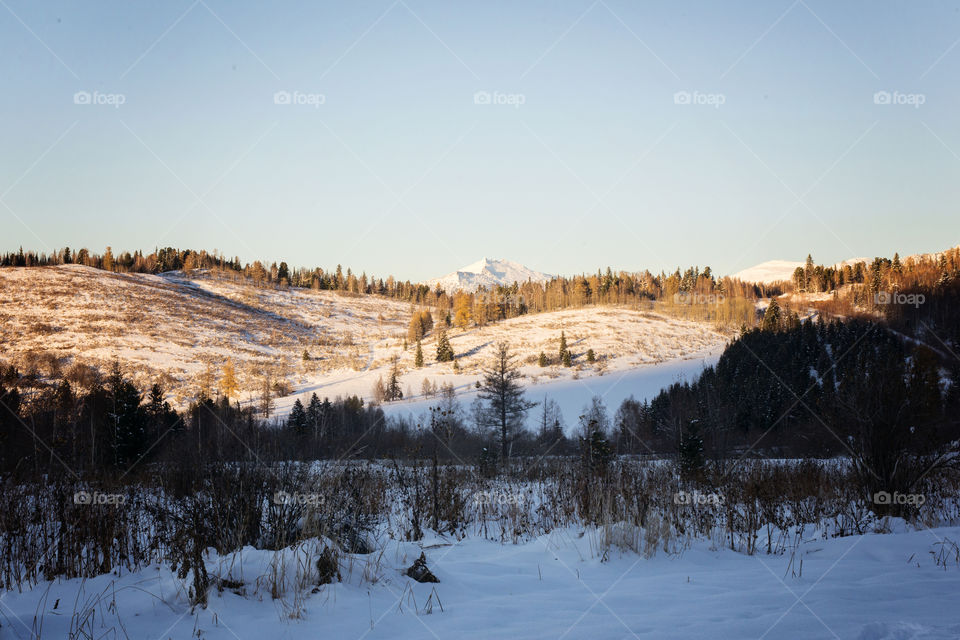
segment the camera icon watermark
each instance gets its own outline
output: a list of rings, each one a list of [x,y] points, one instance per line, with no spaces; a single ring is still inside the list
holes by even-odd
[[[681,505],[708,506],[717,506],[723,504],[724,498],[721,494],[713,492],[706,493],[696,490],[692,492],[681,491],[674,493],[674,504]]]
[[[707,294],[696,292],[688,292],[682,291],[674,294],[673,298],[674,304],[689,305],[718,305],[723,303],[725,299],[724,295],[716,293]]]
[[[517,109],[526,103],[526,99],[525,94],[519,93],[506,93],[498,91],[492,91],[480,90],[473,93],[473,102],[477,105],[488,105],[511,106]]]
[[[524,500],[524,495],[521,493],[514,493],[502,491],[477,491],[473,497],[473,505],[520,505]]]
[[[320,506],[324,503],[325,499],[322,494],[314,493],[303,493],[297,492],[291,493],[284,491],[278,491],[273,494],[273,504],[280,505]]]
[[[326,103],[326,98],[325,94],[317,93],[309,93],[297,91],[290,91],[282,90],[273,93],[273,104],[280,105],[309,106],[318,108]]]
[[[880,491],[873,494],[872,499],[875,505],[901,505],[920,506],[925,503],[925,494],[907,494],[896,492],[891,493],[886,491]]]
[[[120,506],[126,503],[127,498],[126,494],[80,491],[73,493],[73,502],[77,505],[101,505]]]
[[[891,92],[882,90],[873,93],[873,103],[879,105],[901,105],[912,106],[916,109],[925,104],[926,100],[925,94],[919,93],[903,93],[895,90]]]
[[[474,298],[476,302],[485,305],[491,305],[513,307],[521,307],[526,305],[526,301],[524,296],[520,294],[515,294],[511,292],[501,293],[494,291],[490,291],[481,293],[477,292]]]
[[[708,93],[697,91],[679,91],[673,94],[673,98],[674,104],[681,105],[692,105],[711,106],[716,109],[718,109],[727,102],[725,94],[719,93]]]
[[[906,305],[918,308],[925,303],[925,294],[905,294],[897,291],[891,292],[881,291],[874,294],[874,303],[877,305]]]
[[[127,102],[125,94],[117,93],[104,93],[97,91],[90,92],[88,91],[78,91],[73,96],[73,103],[77,105],[97,105],[112,106],[118,108]]]

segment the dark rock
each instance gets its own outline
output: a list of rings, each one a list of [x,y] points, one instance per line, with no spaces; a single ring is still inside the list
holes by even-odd
[[[438,583],[439,581],[437,577],[431,572],[427,566],[424,553],[421,553],[420,557],[414,562],[412,566],[407,569],[406,575],[421,583]]]

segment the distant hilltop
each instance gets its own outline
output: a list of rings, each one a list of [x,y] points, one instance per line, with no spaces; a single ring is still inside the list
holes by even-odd
[[[544,282],[553,279],[553,275],[533,270],[515,262],[504,260],[483,258],[480,260],[439,278],[425,281],[432,289],[438,285],[446,291],[453,291],[460,290],[470,292],[476,291],[480,287],[492,288],[498,285],[509,286],[515,282],[522,283],[529,281],[538,282]]]

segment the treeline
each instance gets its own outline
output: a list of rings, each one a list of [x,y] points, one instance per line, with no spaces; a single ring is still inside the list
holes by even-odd
[[[808,257],[807,266],[796,270],[793,286],[795,291],[827,291],[826,287],[836,287],[834,296],[827,301],[799,302],[799,306],[811,306],[821,313],[833,317],[848,317],[881,318],[893,329],[920,340],[947,358],[960,344],[960,315],[957,311],[960,300],[960,247],[937,254],[901,260],[897,253],[891,258],[876,258],[869,263],[863,262],[853,266],[847,265],[841,269],[812,267],[812,260]]]
[[[892,258],[875,257],[872,261],[830,266],[816,265],[811,255],[807,256],[805,265],[795,270],[791,281],[795,291],[816,293],[835,290],[850,284],[868,284],[872,294],[882,290],[896,288],[933,287],[945,284],[960,272],[960,247],[947,250],[941,253],[910,257],[902,261],[897,251]]]
[[[615,420],[621,451],[640,452],[657,451],[720,461],[746,454],[791,457],[801,455],[849,457],[869,488],[905,491],[938,466],[957,464],[957,444],[960,439],[960,361],[944,361],[928,347],[905,340],[877,322],[858,320],[825,322],[821,320],[746,331],[725,350],[716,366],[708,368],[692,383],[674,383],[649,402],[625,401],[619,409]]]
[[[315,395],[304,405],[297,399],[293,412],[285,419],[267,420],[254,407],[241,407],[224,395],[214,398],[203,397],[181,412],[172,409],[159,382],[142,391],[131,383],[117,363],[106,377],[91,369],[82,383],[63,379],[45,381],[7,366],[0,376],[0,472],[20,477],[69,476],[105,476],[135,478],[155,465],[196,467],[215,462],[280,462],[294,460],[341,459],[428,455],[446,461],[477,461],[484,457],[488,464],[496,464],[500,449],[514,456],[532,456],[551,451],[554,455],[571,451],[555,407],[549,408],[552,421],[539,434],[523,429],[522,420],[513,420],[509,429],[492,428],[496,421],[487,410],[476,406],[465,412],[450,390],[442,394],[425,419],[387,419],[381,408],[356,397],[321,399]],[[518,385],[504,392],[523,394]]]
[[[742,302],[782,293],[781,285],[769,286],[714,276],[710,268],[693,267],[668,273],[613,271],[609,267],[603,272],[556,278],[544,283],[528,282],[470,292],[449,292],[437,287],[397,280],[393,276],[381,277],[354,272],[339,265],[334,270],[292,268],[284,261],[267,265],[260,261],[244,264],[237,258],[228,258],[215,252],[162,248],[148,254],[123,252],[116,256],[109,246],[102,255],[82,249],[73,253],[69,247],[48,254],[20,251],[0,255],[0,266],[29,267],[76,264],[117,272],[156,273],[177,270],[189,271],[203,269],[217,272],[218,276],[246,280],[257,286],[308,288],[357,294],[378,295],[436,308],[448,325],[481,325],[529,313],[597,305],[636,305],[665,300],[679,314],[699,320],[715,320],[738,326],[745,323],[752,327],[754,314],[750,305]]]
[[[355,397],[318,401],[310,406],[310,430],[284,429],[282,423],[264,421],[253,408],[243,408],[223,395],[215,399],[203,397],[181,413],[172,409],[159,382],[144,391],[135,387],[116,364],[107,377],[93,372],[82,386],[64,379],[46,382],[23,375],[11,365],[0,375],[0,471],[30,476],[47,475],[127,474],[142,471],[155,462],[197,465],[218,461],[256,461],[324,458],[380,452],[385,428],[383,411]]]

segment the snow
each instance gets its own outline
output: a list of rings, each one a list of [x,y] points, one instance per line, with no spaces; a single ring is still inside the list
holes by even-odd
[[[200,637],[210,640],[260,638],[391,638],[561,638],[599,640],[626,638],[789,638],[871,640],[945,640],[960,637],[956,595],[960,590],[960,568],[937,566],[930,556],[939,540],[960,538],[958,526],[926,530],[802,541],[794,559],[787,555],[747,555],[697,540],[684,551],[646,557],[614,548],[605,562],[599,557],[597,529],[566,528],[517,545],[470,537],[457,541],[430,534],[420,543],[390,541],[382,553],[349,556],[340,566],[344,581],[295,594],[292,588],[280,599],[270,598],[272,565],[291,571],[298,561],[291,549],[281,553],[251,549],[221,557],[209,550],[206,563],[211,575],[243,581],[241,589],[210,590],[208,607],[191,609],[183,585],[166,566],[90,579],[55,580],[22,593],[8,592],[0,596],[0,638],[31,638],[31,626],[42,624],[42,638],[68,638],[74,612],[94,609],[92,637],[143,639]],[[439,584],[418,584],[402,573],[422,551]],[[304,561],[310,557],[309,543],[297,552]]]
[[[734,274],[730,277],[746,282],[769,284],[781,281],[791,281],[794,270],[798,267],[803,267],[807,263],[785,260],[770,260],[745,269]],[[901,261],[905,263],[912,261],[919,262],[937,260],[944,252],[935,253],[917,254],[902,257]],[[873,258],[866,257],[855,257],[835,263],[833,268],[840,268],[848,265],[852,267],[859,263],[872,264]]]
[[[508,260],[483,258],[479,261],[466,266],[442,277],[425,282],[432,288],[439,286],[448,292],[460,290],[472,292],[482,286],[490,290],[498,285],[509,286],[516,282],[521,284],[528,281],[537,282],[543,282],[551,280],[554,276],[544,273],[532,270],[520,264]]]
[[[746,282],[752,282],[768,284],[780,281],[791,281],[794,272],[797,267],[803,267],[805,263],[801,262],[782,260],[770,260],[738,272],[730,277]]]
[[[405,400],[382,405],[387,415],[417,415],[440,400],[422,395],[423,380],[428,379],[433,386],[453,385],[464,410],[475,394],[475,386],[500,340],[509,342],[524,377],[522,381],[530,400],[541,401],[545,393],[560,403],[568,427],[575,425],[583,407],[595,395],[602,395],[612,413],[628,395],[649,396],[678,379],[694,375],[717,358],[730,338],[705,325],[629,309],[601,307],[569,310],[521,316],[481,328],[449,331],[450,342],[457,356],[458,372],[448,363],[435,363],[436,333],[422,342],[426,365],[419,369],[413,366],[414,348],[403,351],[397,340],[383,340],[369,344],[369,365],[360,371],[330,371],[300,376],[292,395],[274,401],[275,415],[287,415],[296,399],[306,404],[313,392],[322,397],[358,395],[370,402],[375,381],[385,374],[393,357],[398,357]],[[556,362],[561,329],[565,332],[575,366],[567,369]],[[537,355],[543,350],[555,363],[543,369],[536,364]],[[586,363],[586,349],[593,348],[599,360],[594,364]]]
[[[651,364],[628,368],[601,376],[596,376],[543,381],[525,387],[526,399],[542,403],[546,397],[554,401],[560,406],[568,433],[573,433],[578,423],[578,418],[594,397],[600,397],[606,405],[611,418],[622,402],[631,396],[639,401],[650,400],[658,394],[660,390],[676,382],[693,381],[706,367],[714,365],[722,352],[722,348],[714,348],[680,359],[658,364]],[[411,401],[393,402],[382,405],[386,415],[416,417],[426,414],[430,406],[436,405],[440,399],[419,397]],[[478,393],[471,385],[467,385],[458,396],[462,408],[466,409]],[[527,415],[528,426],[534,425],[539,407],[534,407]]]
[[[404,395],[417,401],[425,378],[437,387],[448,382],[465,392],[475,383],[500,340],[509,342],[526,376],[524,384],[533,388],[546,383],[603,377],[605,383],[628,369],[696,357],[698,353],[722,347],[730,338],[711,325],[683,320],[663,314],[653,303],[638,308],[601,306],[525,315],[489,325],[448,331],[460,371],[435,361],[437,330],[423,340],[425,367],[413,367],[414,345],[403,346],[413,305],[399,300],[335,292],[261,287],[208,273],[118,274],[76,265],[58,267],[0,269],[0,342],[5,346],[0,361],[14,363],[23,371],[35,370],[47,377],[55,365],[65,372],[77,361],[108,370],[115,357],[142,390],[163,376],[169,401],[182,409],[197,395],[203,372],[209,367],[216,382],[227,359],[233,362],[241,388],[238,400],[245,404],[254,403],[264,375],[289,382],[293,395],[274,399],[275,415],[285,416],[296,398],[307,400],[314,391],[321,397],[358,395],[369,401],[375,381],[386,373],[394,357],[399,358]],[[565,331],[575,364],[571,369],[556,364],[560,332]],[[544,369],[536,365],[541,350],[555,362]],[[586,349],[594,349],[598,362],[586,363]]]

